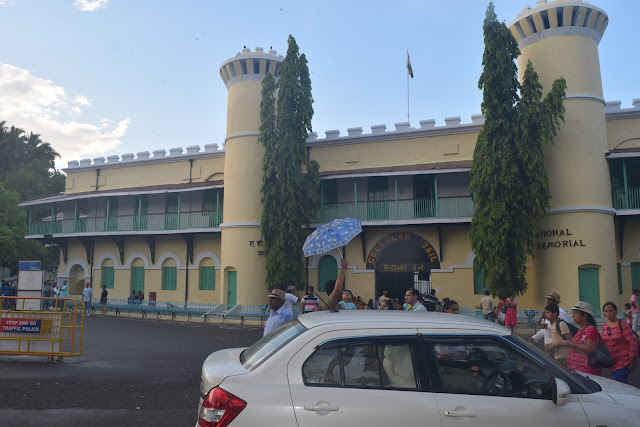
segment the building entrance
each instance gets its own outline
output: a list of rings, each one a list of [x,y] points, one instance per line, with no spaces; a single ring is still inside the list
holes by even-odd
[[[391,234],[377,242],[369,253],[367,260],[367,269],[375,269],[376,297],[380,296],[384,290],[389,291],[389,298],[398,298],[401,302],[407,289],[415,286],[416,280],[429,280],[430,269],[439,269],[440,265],[437,253],[430,243],[421,237],[412,233],[401,232]]]

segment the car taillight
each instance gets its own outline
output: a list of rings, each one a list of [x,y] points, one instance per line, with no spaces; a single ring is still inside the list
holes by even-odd
[[[247,403],[243,400],[221,388],[217,387],[208,392],[201,406],[198,420],[199,426],[206,427],[225,427],[246,407]]]

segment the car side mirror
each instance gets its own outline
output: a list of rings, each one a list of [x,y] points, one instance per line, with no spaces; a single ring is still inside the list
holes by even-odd
[[[553,387],[554,391],[553,396],[553,401],[557,406],[561,406],[565,405],[568,401],[571,394],[571,390],[568,384],[564,381],[558,378],[554,378],[555,387]]]

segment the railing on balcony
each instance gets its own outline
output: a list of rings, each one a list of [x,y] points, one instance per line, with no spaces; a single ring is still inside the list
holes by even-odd
[[[157,231],[214,228],[219,227],[222,220],[222,211],[217,212],[213,211],[204,211],[161,214],[131,215],[118,216],[109,218],[103,217],[94,217],[64,220],[46,220],[30,222],[28,235],[66,234],[79,233],[110,232],[145,231]]]
[[[640,187],[628,187],[625,195],[625,189],[612,189],[613,207],[618,210],[631,209],[640,209]]]
[[[424,219],[433,218],[456,218],[473,216],[474,206],[471,196],[449,197],[425,199],[418,199],[357,202],[357,208],[354,202],[323,204],[319,210],[313,222],[320,223],[327,222],[338,218],[355,217],[363,221]]]

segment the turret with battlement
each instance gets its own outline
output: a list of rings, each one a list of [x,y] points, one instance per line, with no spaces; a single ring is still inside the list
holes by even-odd
[[[258,140],[260,125],[260,110],[262,81],[267,73],[272,73],[277,78],[283,57],[273,50],[265,54],[262,48],[256,48],[255,53],[246,48],[242,52],[221,64],[220,75],[228,89],[227,128],[225,143],[225,155],[224,178],[225,185],[224,222],[221,226],[221,233],[223,282],[221,300],[229,304],[240,301],[244,304],[264,304],[266,288],[264,282],[265,261],[260,248],[248,243],[261,241],[260,221],[262,212],[260,188],[262,183],[262,162],[264,155],[264,148]]]
[[[561,124],[554,145],[544,147],[545,163],[549,176],[551,197],[549,215],[539,223],[539,230],[565,230],[573,243],[551,249],[542,240],[536,247],[536,255],[532,264],[532,273],[540,301],[550,291],[558,291],[568,304],[585,298],[597,308],[605,301],[616,298],[616,252],[614,218],[615,211],[612,207],[610,175],[605,154],[607,150],[606,119],[598,50],[598,45],[608,24],[608,17],[604,11],[584,1],[577,0],[548,2],[540,0],[534,8],[528,7],[508,26],[518,42],[521,52],[518,62],[520,78],[524,75],[528,61],[532,63],[545,92],[550,90],[554,79],[564,77],[567,81],[565,122]]]

